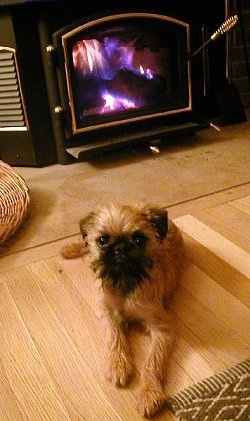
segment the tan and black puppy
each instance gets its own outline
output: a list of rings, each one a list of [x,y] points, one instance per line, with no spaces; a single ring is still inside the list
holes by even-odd
[[[163,406],[165,402],[163,387],[164,383],[163,373],[165,365],[173,347],[175,336],[175,328],[166,306],[167,299],[171,294],[182,271],[185,258],[185,249],[181,233],[175,224],[168,218],[166,209],[155,207],[141,207],[111,204],[100,208],[90,213],[80,221],[80,227],[84,242],[66,245],[62,251],[62,255],[66,258],[73,258],[79,256],[87,251],[90,255],[91,266],[102,287],[104,312],[107,324],[107,366],[106,370],[107,378],[117,386],[125,386],[133,373],[133,364],[126,336],[126,331],[129,321],[140,321],[151,334],[151,346],[149,354],[142,369],[138,402],[138,409],[142,415],[151,416]]]

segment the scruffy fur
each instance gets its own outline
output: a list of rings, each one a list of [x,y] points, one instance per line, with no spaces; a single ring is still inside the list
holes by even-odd
[[[80,221],[80,227],[84,242],[68,244],[63,248],[62,255],[66,258],[74,258],[88,252],[93,270],[102,285],[104,313],[107,325],[107,364],[106,371],[107,379],[117,386],[126,386],[133,373],[134,368],[126,336],[126,329],[129,321],[139,320],[151,332],[151,345],[149,354],[142,368],[138,400],[138,410],[144,416],[150,416],[157,412],[165,404],[163,375],[166,362],[172,350],[175,338],[175,329],[174,324],[167,309],[167,300],[172,293],[183,268],[185,252],[182,236],[178,228],[168,217],[165,209],[157,207],[135,207],[123,205],[103,206],[88,215]]]

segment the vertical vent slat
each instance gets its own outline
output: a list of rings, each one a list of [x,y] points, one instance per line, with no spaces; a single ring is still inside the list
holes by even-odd
[[[0,47],[0,130],[23,129],[27,129],[27,122],[20,83],[15,53],[15,50],[7,47]]]

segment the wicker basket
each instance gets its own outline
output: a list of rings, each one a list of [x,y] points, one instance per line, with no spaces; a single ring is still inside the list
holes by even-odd
[[[23,178],[14,171],[14,169],[7,164],[0,160],[0,244],[13,235],[23,222],[25,218],[30,205],[29,190]]]

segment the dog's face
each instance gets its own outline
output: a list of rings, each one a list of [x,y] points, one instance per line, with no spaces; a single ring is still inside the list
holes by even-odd
[[[130,292],[144,280],[150,280],[150,272],[157,257],[157,253],[167,233],[168,220],[167,219],[167,211],[161,208],[155,208],[147,207],[140,209],[135,207],[110,205],[112,206],[102,207],[98,211],[88,214],[85,218],[80,221],[80,227],[83,237],[87,243],[90,251],[91,260],[93,269],[101,280],[103,288],[114,289],[120,291],[123,295]]]

